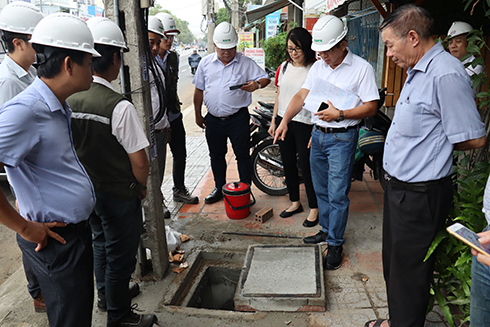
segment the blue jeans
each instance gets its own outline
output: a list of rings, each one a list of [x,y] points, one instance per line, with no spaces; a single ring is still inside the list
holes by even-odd
[[[319,222],[323,231],[328,233],[327,241],[329,245],[336,246],[342,245],[345,242],[343,238],[347,222],[348,212],[350,202],[348,195],[351,184],[351,178],[358,135],[358,130],[354,128],[344,133],[324,133],[316,129],[312,132],[310,158],[311,172],[314,188],[317,198],[319,213]]]
[[[471,273],[472,273],[472,282],[470,300],[470,322],[472,327],[481,327],[488,326],[488,322],[490,321],[490,272],[488,267],[477,261],[476,257],[473,257]],[[490,230],[490,226],[487,226],[484,231]]]

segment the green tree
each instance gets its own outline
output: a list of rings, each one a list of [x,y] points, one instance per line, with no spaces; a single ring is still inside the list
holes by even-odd
[[[227,8],[220,8],[218,13],[215,19],[215,22],[216,26],[220,24],[222,22],[230,22],[231,19]]]
[[[176,23],[177,27],[177,29],[181,32],[176,38],[179,43],[191,44],[194,43],[195,37],[188,27],[189,26],[189,22],[180,19],[174,15],[169,11],[163,8],[160,4],[156,3],[155,6],[150,9],[149,14],[151,15],[155,15],[160,12],[164,12],[170,14],[174,19]]]

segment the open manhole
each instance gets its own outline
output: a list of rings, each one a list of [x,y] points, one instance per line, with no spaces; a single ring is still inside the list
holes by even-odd
[[[317,246],[267,245],[251,245],[246,254],[236,253],[201,252],[197,257],[169,304],[179,306],[216,310],[239,311],[325,311],[325,290],[324,286],[321,249]]]

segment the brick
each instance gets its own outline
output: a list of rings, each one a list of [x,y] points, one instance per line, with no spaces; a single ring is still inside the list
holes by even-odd
[[[255,221],[263,223],[265,222],[273,216],[273,209],[270,207],[265,207],[255,213]]]

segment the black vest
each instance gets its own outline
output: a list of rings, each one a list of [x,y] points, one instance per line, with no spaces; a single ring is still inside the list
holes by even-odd
[[[169,51],[167,54],[165,76],[165,83],[167,99],[167,109],[174,113],[180,113],[181,109],[179,98],[177,93],[178,73],[179,68],[178,61],[178,57],[177,53],[173,51]]]
[[[72,119],[72,131],[74,144],[78,157],[85,168],[92,181],[95,191],[109,194],[121,198],[129,199],[139,197],[138,182],[133,174],[130,160],[127,153],[112,133],[112,117],[115,106],[121,101],[128,100],[116,92],[98,83],[92,83],[90,89],[70,96],[67,100],[73,112]]]

